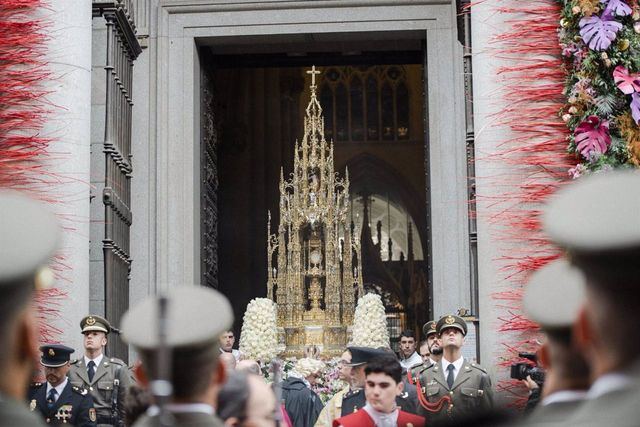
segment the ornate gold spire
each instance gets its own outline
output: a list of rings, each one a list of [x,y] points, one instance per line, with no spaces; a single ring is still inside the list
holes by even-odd
[[[322,108],[317,98],[316,76],[321,73],[313,66],[307,73],[311,76],[310,89],[310,99],[305,111],[303,139],[295,142],[294,157],[294,170],[286,180],[282,169],[280,180],[280,221],[277,234],[271,234],[270,214],[268,225],[267,261],[268,275],[267,290],[268,296],[276,301],[278,308],[278,324],[281,329],[282,349],[285,355],[301,355],[305,345],[313,344],[323,347],[325,354],[339,354],[347,344],[348,332],[355,306],[355,291],[362,288],[360,249],[347,216],[350,204],[348,171],[344,179],[339,178],[334,169],[333,143],[325,141]],[[275,260],[277,267],[272,267]]]

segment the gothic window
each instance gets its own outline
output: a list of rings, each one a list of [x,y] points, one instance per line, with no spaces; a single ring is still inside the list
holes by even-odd
[[[320,79],[319,87],[320,101],[325,114],[325,134],[328,139],[332,138],[337,142],[357,142],[364,141],[371,142],[408,140],[410,135],[410,107],[409,90],[405,67],[395,66],[345,67],[331,67],[326,69]]]

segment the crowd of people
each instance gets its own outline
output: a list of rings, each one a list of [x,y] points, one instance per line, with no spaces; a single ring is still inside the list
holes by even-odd
[[[4,375],[0,377],[0,426],[39,426],[46,423],[85,426],[310,426],[397,426],[452,425],[599,426],[606,423],[615,426],[640,426],[640,341],[632,337],[640,326],[640,299],[635,289],[640,285],[640,173],[621,171],[584,178],[560,191],[544,210],[543,222],[546,233],[566,254],[535,273],[527,285],[522,305],[528,317],[539,324],[545,338],[538,351],[539,371],[523,368],[533,396],[524,415],[515,417],[494,404],[494,387],[486,368],[461,356],[468,327],[464,319],[450,313],[423,325],[421,342],[412,330],[401,333],[399,355],[388,348],[346,347],[340,358],[339,373],[346,386],[324,404],[312,387],[325,366],[317,352],[297,360],[287,378],[266,382],[260,362],[246,359],[234,348],[233,311],[228,300],[217,291],[197,286],[176,286],[164,295],[152,295],[130,308],[121,320],[122,338],[134,348],[140,360],[132,367],[104,353],[112,328],[108,320],[96,315],[85,316],[80,323],[84,353],[73,359],[74,349],[60,344],[39,345],[38,316],[34,301],[37,290],[46,288],[52,277],[45,268],[59,241],[60,233],[53,216],[34,201],[16,193],[0,191],[0,341]],[[46,381],[29,385],[38,358]]]

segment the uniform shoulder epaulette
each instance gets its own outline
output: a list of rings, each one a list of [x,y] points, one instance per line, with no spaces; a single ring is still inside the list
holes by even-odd
[[[481,366],[476,363],[470,363],[470,364],[472,367],[477,369],[481,371],[486,374],[487,372],[487,370]]]
[[[125,362],[117,358],[109,358],[109,362],[120,365],[121,366],[127,366]]]
[[[30,388],[38,388],[44,385],[46,383],[42,382],[33,382],[30,384]]]
[[[343,396],[343,400],[346,400],[353,397],[354,396],[358,395],[362,389],[359,389],[355,390],[351,390],[348,392]]]
[[[84,396],[85,395],[88,393],[87,389],[83,388],[84,387],[72,386],[72,390],[77,393]]]
[[[411,366],[411,367],[407,370],[412,371],[417,368],[421,367],[425,364],[421,362],[421,363],[416,364]]]

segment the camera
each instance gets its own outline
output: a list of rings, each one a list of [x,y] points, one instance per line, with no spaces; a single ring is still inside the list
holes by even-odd
[[[541,386],[544,382],[545,378],[545,372],[543,369],[536,366],[531,366],[531,364],[526,362],[522,362],[520,363],[512,364],[510,377],[519,380],[524,380],[528,376],[530,376],[532,380]],[[537,362],[537,357],[535,353],[526,353],[522,352],[517,355],[521,358],[527,359],[533,362]]]

